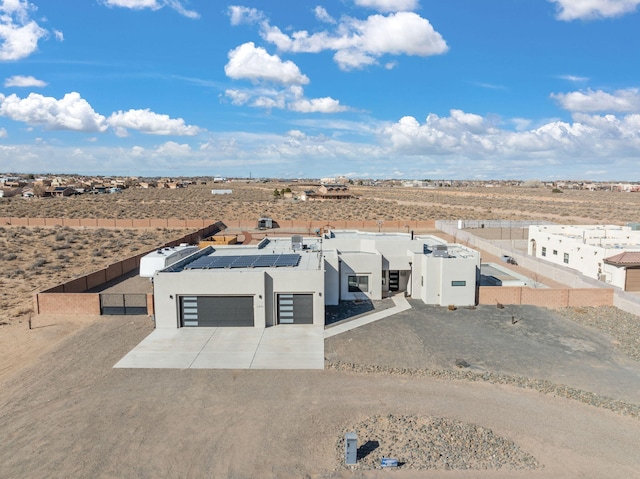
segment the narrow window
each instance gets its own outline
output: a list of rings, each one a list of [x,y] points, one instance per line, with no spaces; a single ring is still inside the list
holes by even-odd
[[[546,247],[542,247],[541,254],[544,257],[546,257]]]
[[[563,260],[565,264],[568,264],[569,262],[569,255],[568,253],[564,253],[564,258]]]
[[[455,287],[458,286],[466,286],[466,281],[452,281],[451,284],[451,286]]]
[[[557,255],[558,253],[558,251],[557,250],[553,250],[553,255]]]

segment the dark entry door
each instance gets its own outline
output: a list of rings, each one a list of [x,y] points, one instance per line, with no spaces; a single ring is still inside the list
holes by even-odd
[[[395,292],[399,291],[399,271],[389,271],[389,291]]]

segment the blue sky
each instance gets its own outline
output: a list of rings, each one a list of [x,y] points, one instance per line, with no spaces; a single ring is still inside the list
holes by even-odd
[[[157,176],[201,175],[271,177],[322,177],[342,175],[358,178],[557,179],[640,181],[640,27],[639,0],[337,0],[310,2],[295,0],[226,2],[203,0],[0,0],[0,171]]]

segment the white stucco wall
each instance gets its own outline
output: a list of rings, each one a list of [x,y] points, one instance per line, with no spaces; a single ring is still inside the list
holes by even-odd
[[[340,297],[344,300],[366,300],[364,299],[378,300],[382,299],[382,256],[378,253],[344,252],[340,256]],[[368,276],[368,291],[364,292],[349,292],[348,287],[348,275],[364,276]]]
[[[624,289],[626,274],[622,269],[603,264],[605,259],[628,250],[639,250],[633,245],[634,241],[640,241],[640,234],[625,227],[613,226],[571,226],[551,225],[539,226],[529,226],[529,233],[528,254],[560,266],[574,269],[588,277],[599,280],[601,273],[608,273],[607,283]],[[565,262],[565,254],[568,254],[568,262]]]
[[[215,295],[244,296],[250,295],[254,296],[254,321],[255,327],[264,328],[266,324],[265,305],[265,270],[256,271],[200,270],[188,270],[177,273],[159,272],[154,277],[154,298],[155,324],[156,328],[179,328],[179,296]]]
[[[331,252],[325,252],[325,265],[324,288],[325,305],[338,305],[340,298],[339,294],[340,294],[339,262],[337,253],[333,251]]]
[[[254,296],[254,324],[257,329],[275,325],[276,311],[275,296],[280,293],[298,293],[313,294],[313,307],[314,325],[324,325],[324,271],[286,268],[263,268],[254,270],[187,270],[176,273],[160,272],[154,276],[154,299],[156,328],[179,328],[179,296],[213,295],[218,296]]]

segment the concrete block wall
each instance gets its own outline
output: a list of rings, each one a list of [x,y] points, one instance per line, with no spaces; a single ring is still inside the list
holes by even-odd
[[[57,314],[80,315],[100,315],[100,301],[99,294],[75,293],[66,293],[62,294],[52,293],[39,293],[36,295],[34,311],[38,314]]]
[[[103,269],[72,280],[34,295],[34,309],[37,314],[85,314],[89,315],[100,314],[99,294],[86,293],[84,292],[101,285],[119,277],[139,267],[140,259],[149,252],[144,252],[111,265]],[[203,228],[164,245],[171,246],[186,242],[191,243],[197,242],[201,238],[212,234],[225,227],[220,223],[214,223]],[[153,314],[153,294],[150,300],[147,296],[148,314]],[[93,299],[79,299],[78,294],[84,297]],[[95,301],[97,301],[97,310],[96,308]]]
[[[596,289],[569,289],[516,287],[503,287],[499,286],[487,287],[479,287],[479,305],[494,305],[498,303],[516,305],[532,305],[553,308],[589,306],[597,307],[602,306],[610,306],[614,304],[614,290],[610,288]]]

